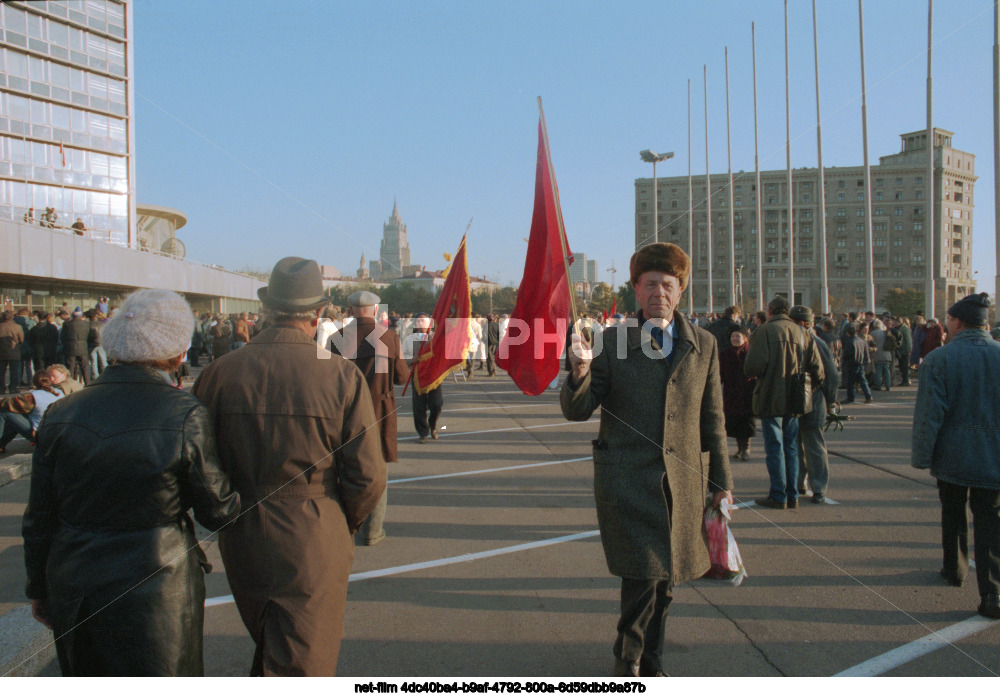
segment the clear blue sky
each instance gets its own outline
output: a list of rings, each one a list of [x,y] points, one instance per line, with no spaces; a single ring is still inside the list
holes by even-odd
[[[443,267],[442,252],[454,252],[470,217],[474,219],[468,242],[471,273],[507,283],[520,281],[533,204],[538,96],[542,95],[567,233],[572,248],[598,260],[603,281],[613,259],[622,283],[634,242],[634,179],[652,175],[637,153],[644,148],[675,152],[675,159],[657,168],[660,176],[687,175],[687,79],[692,81],[693,173],[705,174],[703,63],[708,65],[711,171],[726,172],[724,48],[729,46],[734,171],[754,169],[750,21],[757,27],[761,168],[785,167],[783,3],[779,1],[625,2],[561,1],[407,2],[134,0],[137,195],[139,202],[182,209],[190,221],[180,233],[191,259],[237,267],[269,268],[282,256],[299,254],[353,273],[363,252],[373,260],[395,196],[408,231],[413,263]],[[992,134],[992,3],[987,0],[939,0],[934,11],[934,125],[955,132],[953,147],[976,154],[974,253],[980,288],[992,291],[995,271]],[[927,4],[917,0],[868,0],[865,10],[870,162],[899,150],[899,134],[925,128]],[[819,0],[820,70],[825,166],[850,166],[862,163],[858,15],[854,0]],[[811,2],[794,0],[790,6],[793,167],[817,166]]]

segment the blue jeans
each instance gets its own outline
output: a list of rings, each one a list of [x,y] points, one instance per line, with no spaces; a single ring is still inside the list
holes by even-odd
[[[782,417],[762,417],[761,424],[765,445],[765,459],[770,481],[769,495],[775,502],[796,502],[798,497],[797,485],[799,464],[798,449],[798,417],[784,416]]]
[[[889,390],[892,384],[892,363],[879,361],[875,363],[875,387],[880,388],[884,385],[884,390]]]
[[[826,446],[824,433],[822,428],[801,426],[799,430],[799,442],[800,466],[798,476],[798,489],[805,489],[805,478],[808,473],[809,484],[814,494],[825,495],[827,488],[829,475],[828,454]]]
[[[854,395],[855,383],[860,383],[861,387],[866,399],[871,399],[871,392],[866,380],[864,366],[860,365],[845,367],[845,377],[847,393],[847,402],[854,402]]]
[[[33,435],[31,425],[28,417],[22,414],[10,412],[2,412],[0,416],[0,443],[0,449],[4,448],[19,434],[29,441],[33,441]]]

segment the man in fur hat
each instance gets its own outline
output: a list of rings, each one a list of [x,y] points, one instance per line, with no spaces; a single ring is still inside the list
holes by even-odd
[[[585,421],[601,406],[600,431],[594,443],[595,497],[603,547],[610,572],[622,578],[621,615],[614,649],[616,676],[654,676],[664,674],[661,660],[665,619],[675,585],[703,576],[711,567],[702,521],[708,495],[714,508],[724,499],[731,502],[732,483],[727,450],[716,338],[675,312],[689,278],[690,259],[678,246],[658,242],[638,250],[630,261],[630,278],[640,312],[595,337],[595,348],[575,334],[570,352],[572,371],[561,391],[562,412],[568,420]]]

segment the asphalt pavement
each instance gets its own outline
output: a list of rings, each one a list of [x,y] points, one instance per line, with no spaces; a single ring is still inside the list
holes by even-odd
[[[562,418],[555,389],[535,398],[522,395],[506,376],[488,378],[482,371],[469,381],[446,381],[439,440],[418,444],[412,422],[410,395],[399,400],[400,461],[391,464],[385,541],[376,546],[356,548],[339,667],[341,676],[538,676],[610,676],[620,580],[608,574],[598,534],[592,489],[591,439],[597,434],[599,411],[590,423],[568,423]],[[751,505],[768,487],[761,436],[752,441],[750,460],[732,462],[738,510],[731,525],[749,574],[740,587],[705,578],[677,587],[666,626],[665,669],[673,676],[831,676],[840,674],[911,676],[995,676],[1000,673],[1000,622],[977,617],[978,592],[972,574],[963,588],[953,588],[940,579],[940,511],[933,478],[910,467],[910,435],[916,386],[875,393],[875,402],[845,408],[855,419],[841,432],[828,434],[831,465],[830,504],[814,505],[802,497],[798,510],[776,511]],[[216,570],[206,578],[205,666],[208,676],[243,676],[249,669],[253,648],[233,602],[213,539],[205,545]],[[24,605],[20,520],[27,499],[28,481],[22,477],[0,488],[0,615]],[[12,455],[0,456],[0,467],[30,458],[28,445],[18,440]],[[41,674],[59,674],[51,660]]]

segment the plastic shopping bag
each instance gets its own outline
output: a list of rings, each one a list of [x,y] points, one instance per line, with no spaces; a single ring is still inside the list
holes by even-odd
[[[731,518],[730,510],[734,507],[727,501],[723,500],[717,509],[709,507],[705,512],[704,520],[712,567],[704,576],[711,578],[729,581],[733,586],[739,586],[747,575],[737,544],[728,523]]]

